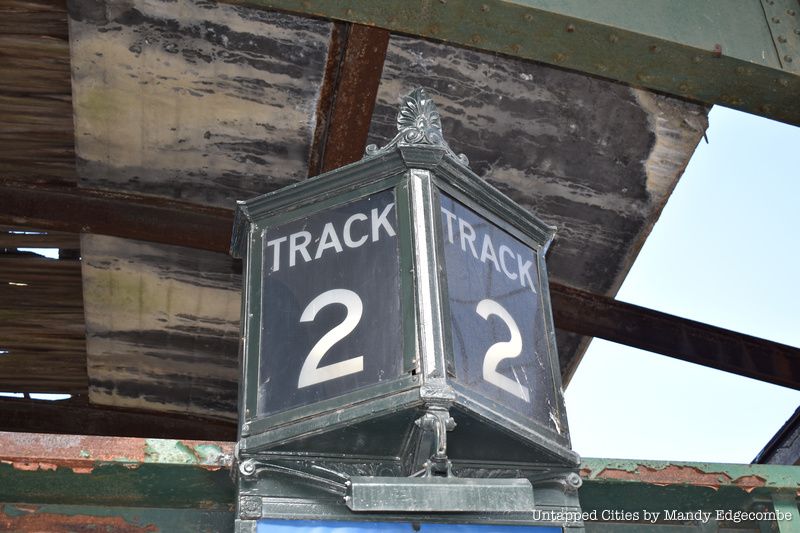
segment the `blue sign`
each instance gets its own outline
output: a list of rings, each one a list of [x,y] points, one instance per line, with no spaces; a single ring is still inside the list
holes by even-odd
[[[365,533],[373,531],[378,531],[386,533],[538,533],[562,533],[563,530],[559,527],[495,525],[453,524],[431,523],[383,522],[352,522],[318,521],[270,520],[258,520],[257,525],[257,533]]]

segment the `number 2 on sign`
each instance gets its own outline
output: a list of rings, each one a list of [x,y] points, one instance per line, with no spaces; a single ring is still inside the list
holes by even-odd
[[[298,382],[298,389],[359,372],[363,370],[363,356],[359,356],[325,366],[319,366],[321,360],[334,344],[341,340],[354,330],[360,320],[363,310],[362,300],[355,292],[345,289],[333,289],[320,294],[309,303],[301,315],[300,322],[312,322],[320,309],[332,304],[343,304],[346,309],[345,319],[338,325],[326,333],[312,348],[306,358],[300,372]]]
[[[511,336],[510,340],[496,343],[489,347],[484,357],[482,372],[486,381],[520,398],[526,402],[530,402],[529,391],[518,382],[499,373],[496,368],[502,360],[518,357],[522,350],[522,339],[518,326],[513,318],[503,306],[491,299],[484,299],[478,303],[476,310],[477,314],[486,320],[493,315],[501,319],[509,329]]]
[[[300,317],[300,322],[313,322],[318,312],[327,305],[338,304],[344,305],[346,309],[345,319],[338,325],[329,331],[312,347],[301,368],[298,380],[298,389],[363,371],[364,366],[363,355],[320,367],[320,362],[328,351],[337,343],[353,331],[360,321],[363,311],[363,303],[357,293],[346,289],[333,289],[318,295],[307,305]],[[509,329],[511,336],[510,340],[496,343],[489,347],[484,357],[482,372],[483,379],[519,398],[530,403],[529,391],[520,383],[505,376],[496,370],[502,360],[518,357],[522,350],[522,339],[517,323],[504,307],[494,300],[484,299],[477,305],[476,312],[486,321],[493,315],[501,319]]]

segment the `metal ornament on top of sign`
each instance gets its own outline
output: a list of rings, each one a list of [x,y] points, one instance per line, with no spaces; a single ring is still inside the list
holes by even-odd
[[[380,149],[375,144],[371,144],[366,147],[365,157],[373,157],[393,150],[396,146],[431,145],[443,147],[451,156],[455,158],[465,166],[470,165],[466,154],[456,154],[444,139],[442,128],[441,119],[434,102],[422,88],[416,88],[408,95],[403,97],[396,121],[398,132],[395,137]]]

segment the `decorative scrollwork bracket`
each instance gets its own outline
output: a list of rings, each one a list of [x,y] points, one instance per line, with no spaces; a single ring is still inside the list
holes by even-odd
[[[436,476],[444,476],[448,477],[452,476],[452,465],[446,454],[447,448],[447,432],[451,431],[455,428],[456,424],[445,407],[431,406],[424,415],[415,421],[416,425],[422,430],[428,432],[432,432],[434,436],[434,452],[424,465],[425,469],[425,477]]]

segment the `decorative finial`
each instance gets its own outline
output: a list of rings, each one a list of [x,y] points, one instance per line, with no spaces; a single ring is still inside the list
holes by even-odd
[[[440,116],[433,101],[422,88],[416,88],[408,95],[403,97],[396,121],[398,133],[387,145],[379,149],[375,144],[368,145],[366,149],[366,156],[373,156],[390,151],[397,146],[424,145],[440,146],[464,165],[468,165],[468,158],[463,154],[455,154],[444,139],[442,129]]]

